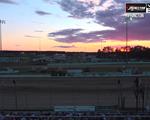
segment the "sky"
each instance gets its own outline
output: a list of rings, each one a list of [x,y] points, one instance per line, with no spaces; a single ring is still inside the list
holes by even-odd
[[[148,3],[150,0],[0,0],[0,19],[5,20],[5,24],[2,24],[2,36],[3,50],[17,50],[56,51],[66,51],[89,52],[95,52],[100,49],[106,46],[118,47],[125,46],[126,35],[126,31],[125,2],[144,2]],[[150,47],[150,14],[145,14],[145,17],[141,19],[134,19],[128,21],[128,45],[132,46],[141,45],[146,47]]]

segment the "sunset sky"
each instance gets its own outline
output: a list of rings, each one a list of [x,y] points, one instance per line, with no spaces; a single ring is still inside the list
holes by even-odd
[[[3,50],[35,50],[66,51],[84,51],[95,52],[102,47],[107,46],[125,46],[126,35],[125,10],[125,2],[150,2],[149,0],[0,0],[0,19],[6,21],[6,24],[2,24],[2,30]],[[150,48],[150,14],[145,14],[145,18],[141,19],[134,19],[128,22],[128,29],[129,45],[133,46],[138,45],[142,45]]]

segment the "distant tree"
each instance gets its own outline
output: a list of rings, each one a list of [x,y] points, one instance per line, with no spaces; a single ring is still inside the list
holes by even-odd
[[[129,59],[144,60],[150,60],[150,48],[142,46],[134,46],[136,47],[127,46],[127,49],[126,46],[120,48],[116,48],[114,52],[114,48],[110,46],[106,46],[108,47],[104,47],[102,52],[100,49],[99,49],[97,53],[98,53],[97,56],[103,58],[109,58],[113,59],[111,58],[118,59],[126,59],[127,56],[128,58]],[[127,55],[126,52],[126,48],[127,50]]]
[[[118,48],[116,48],[115,52],[117,52],[117,53],[122,51]]]
[[[103,48],[103,52],[108,53],[113,52],[113,48],[109,46]]]
[[[98,49],[98,53],[102,52],[101,49]]]
[[[131,51],[132,52],[141,52],[146,50],[146,48],[142,46],[136,46],[132,48]]]

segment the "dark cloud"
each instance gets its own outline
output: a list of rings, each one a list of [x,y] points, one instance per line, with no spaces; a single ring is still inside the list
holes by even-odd
[[[68,29],[67,30],[63,30],[59,31],[54,34],[53,35],[54,40],[59,42],[68,43],[73,43],[80,42],[84,43],[99,42],[105,40],[116,40],[125,41],[126,39],[126,23],[122,23],[122,24],[117,25],[115,30],[110,30],[96,31],[87,33],[83,33],[82,30],[72,33],[74,32],[69,32]],[[150,27],[150,15],[147,14],[144,19],[136,20],[136,23],[133,19],[133,21],[128,21],[128,39],[131,40],[150,40],[150,33],[149,35]],[[63,32],[61,31],[68,31],[63,34],[62,34]],[[50,35],[52,33],[48,34]],[[65,36],[60,36],[63,35]]]
[[[11,0],[0,0],[0,3],[11,4],[17,4],[15,1]]]
[[[71,35],[75,34],[82,30],[83,29],[64,29],[66,30],[62,30],[55,32],[49,33],[49,37],[52,37],[62,35],[62,36]]]
[[[35,13],[41,16],[47,15],[51,15],[51,13],[43,11],[38,10],[36,11],[35,12]]]
[[[147,14],[144,19],[137,20],[135,23],[133,19],[133,21],[128,21],[128,30],[127,28],[128,32],[127,30],[128,34],[128,39],[131,40],[150,40],[150,35],[149,33],[150,29],[149,25],[150,27],[150,15]],[[93,34],[97,35],[95,34],[101,35],[107,40],[126,40],[126,24],[124,23],[125,24],[121,24],[116,27],[116,30],[112,30],[100,31],[93,32],[92,34]]]
[[[50,0],[42,0],[45,2],[50,2]]]
[[[54,39],[59,42],[70,43],[78,43],[76,42],[85,43],[99,42],[104,39],[100,37],[94,37],[91,35],[87,34],[83,35],[81,34],[80,36],[80,34],[76,36],[68,36],[64,38],[60,38]],[[87,35],[91,37],[89,37],[85,36]]]
[[[57,2],[63,10],[69,13],[68,17],[77,18],[77,19],[92,18],[96,23],[105,25],[106,26],[113,27],[115,28],[121,24],[123,24],[125,20],[123,15],[125,12],[125,6],[126,2],[149,2],[149,0],[100,0],[100,4],[98,5],[96,5],[92,2],[85,2],[78,0],[59,0],[61,1]],[[95,8],[97,9],[94,9]]]
[[[98,24],[111,27],[115,29],[116,30],[114,30],[92,31],[88,33],[83,33],[83,29],[67,29],[58,31],[51,33],[49,33],[49,37],[54,39],[55,41],[67,43],[82,42],[86,43],[93,42],[98,42],[104,40],[126,40],[126,26],[125,21],[126,23],[126,17],[124,16],[125,12],[125,6],[126,2],[149,2],[149,0],[112,0],[109,4],[110,0],[101,0],[99,5],[95,6],[93,3],[85,2],[77,0],[60,0],[58,3],[62,9],[63,10],[69,13],[69,17],[80,19],[90,18],[91,19]],[[128,36],[129,40],[150,40],[150,33],[149,35],[150,27],[150,16],[149,14],[145,14],[145,18],[143,19],[139,19],[131,21],[129,21],[128,26]],[[94,7],[99,8],[95,10]]]
[[[57,1],[52,0],[54,1],[50,0],[42,0],[45,2],[52,4],[56,2]]]
[[[118,25],[123,23],[124,21],[124,19],[121,15],[123,14],[122,10],[115,9],[111,10],[112,9],[105,11],[97,11],[95,17],[95,19],[96,23],[106,25],[104,26],[114,27],[118,26]]]
[[[26,35],[23,37],[34,38],[41,38],[38,36],[34,36],[30,35]]]
[[[124,4],[128,2],[131,3],[129,2],[135,3],[139,3],[137,2],[142,3],[148,3],[150,1],[148,0],[113,0],[118,3]]]
[[[150,40],[150,33],[149,35],[150,27],[150,15],[149,14],[145,14],[145,18],[137,21],[138,22],[133,23],[129,21],[128,29],[129,37],[130,39],[137,40]]]
[[[101,40],[104,39],[97,34],[93,33],[82,33],[82,29],[63,29],[65,30],[61,30],[53,33],[49,33],[49,37],[55,40],[55,41],[67,43],[84,42],[82,43],[87,42],[85,43],[94,42],[98,42],[101,38]]]
[[[106,5],[104,4],[107,4],[108,0],[101,0],[99,6],[93,4],[95,3],[91,2],[83,2],[76,0],[62,0],[59,2],[58,3],[62,9],[63,10],[69,13],[70,15],[67,17],[77,18],[77,19],[81,18],[79,19],[87,18],[91,18],[96,21],[98,22],[96,23],[102,24],[104,23],[105,25],[105,20],[110,22],[114,24],[116,17],[117,15],[117,17],[124,13],[124,8],[123,10],[124,6],[122,4],[122,6],[120,5],[116,6],[116,4],[112,4],[116,2],[114,1],[111,5],[110,3],[109,7]],[[100,8],[102,9],[102,7],[107,10],[100,10],[98,9]],[[97,7],[97,10],[94,10],[95,7]],[[108,17],[110,17],[109,19],[108,21]],[[107,23],[106,24],[107,26]]]
[[[59,2],[57,2],[61,7],[63,10],[69,13],[70,13],[69,17],[78,18],[89,18],[93,17],[93,16],[92,12],[88,11],[89,8],[92,7],[92,4],[85,3],[75,0],[62,0]]]
[[[53,47],[62,48],[67,48],[65,49],[70,48],[76,48],[76,46],[74,45],[70,45],[72,46],[55,46]]]

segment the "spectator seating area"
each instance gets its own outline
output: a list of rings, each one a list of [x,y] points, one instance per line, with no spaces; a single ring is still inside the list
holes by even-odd
[[[19,111],[21,112],[15,111],[12,112],[8,111],[3,111],[5,112],[0,112],[0,120],[150,120],[150,113],[146,112],[132,113],[126,113],[128,112],[120,113],[121,112],[112,113],[106,112],[108,113],[98,112],[59,112],[39,111]]]

